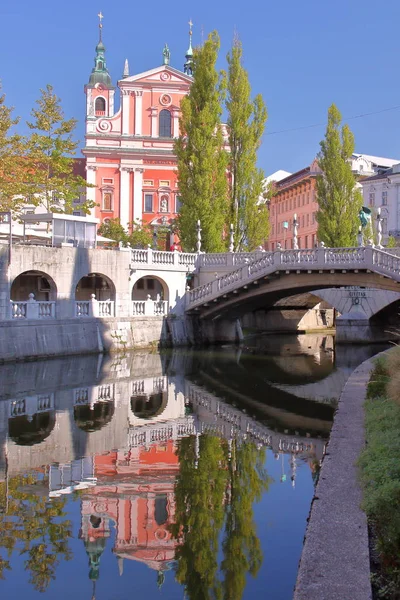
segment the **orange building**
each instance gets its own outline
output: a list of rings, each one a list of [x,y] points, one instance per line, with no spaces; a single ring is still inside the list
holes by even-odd
[[[270,201],[270,236],[265,248],[272,251],[281,245],[282,249],[293,249],[293,222],[295,214],[298,222],[298,248],[314,248],[317,242],[317,224],[315,216],[318,209],[318,204],[316,200],[316,176],[321,172],[315,159],[311,165],[274,183],[275,194]]]
[[[90,571],[89,576],[94,581],[99,578],[100,559],[110,534],[111,528],[115,527],[116,533],[113,551],[118,560],[120,574],[122,574],[124,559],[135,560],[146,564],[157,572],[158,582],[162,581],[164,571],[169,569],[174,558],[178,540],[172,537],[168,527],[174,522],[175,508],[174,486],[179,469],[179,462],[175,450],[175,442],[169,441],[164,443],[132,449],[126,452],[118,451],[94,457],[94,473],[98,483],[83,495],[81,510],[82,520],[80,536],[84,541],[89,558]]]
[[[174,140],[179,134],[180,101],[188,93],[192,80],[192,30],[189,34],[190,40],[183,72],[171,66],[168,45],[164,47],[161,65],[137,75],[130,75],[126,60],[123,77],[117,84],[120,92],[120,108],[115,112],[114,105],[115,88],[107,69],[104,45],[102,39],[102,26],[100,22],[100,35],[96,50],[95,65],[85,88],[86,100],[86,129],[84,154],[87,160],[87,181],[97,187],[88,189],[87,196],[98,205],[93,211],[93,215],[100,219],[100,223],[116,217],[126,229],[134,222],[141,221],[154,225],[171,225],[179,209],[179,194],[177,184],[177,161],[174,152]]]

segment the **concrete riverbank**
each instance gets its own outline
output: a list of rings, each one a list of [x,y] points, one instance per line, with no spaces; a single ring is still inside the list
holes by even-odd
[[[294,600],[370,600],[372,596],[370,580],[370,564],[366,515],[360,508],[362,497],[361,487],[358,482],[356,462],[361,451],[365,444],[364,413],[363,406],[366,394],[366,388],[375,357],[362,363],[349,378],[342,392],[312,505],[294,593]]]

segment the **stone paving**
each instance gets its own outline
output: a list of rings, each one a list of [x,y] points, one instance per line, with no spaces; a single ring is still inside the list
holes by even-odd
[[[363,404],[366,392],[366,387],[375,357],[361,364],[352,374],[346,384],[341,395],[330,438],[312,505],[294,593],[294,600],[371,600],[370,570],[367,523],[366,516],[360,507],[362,496],[361,488],[358,483],[356,461],[365,443],[364,418]]]

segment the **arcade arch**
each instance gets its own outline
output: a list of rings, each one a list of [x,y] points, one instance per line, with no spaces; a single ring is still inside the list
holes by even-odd
[[[88,275],[81,278],[78,282],[75,291],[75,301],[86,301],[91,300],[93,293],[97,301],[106,301],[108,300],[115,301],[116,292],[114,284],[110,278],[102,274],[96,273],[89,273]]]
[[[110,400],[111,401],[98,401],[92,405],[86,404],[79,405],[74,407],[74,421],[78,428],[86,432],[93,432],[101,429],[111,422],[115,411],[114,401]]]
[[[169,292],[168,285],[160,278],[153,276],[144,276],[136,281],[132,289],[132,300],[147,300],[149,295],[151,300],[169,301]]]
[[[17,445],[24,446],[31,446],[43,442],[50,434],[54,428],[56,419],[54,411],[48,411],[44,412],[36,413],[32,416],[26,415],[20,415],[9,418],[8,427],[9,436]]]
[[[32,270],[30,271],[26,271],[18,275],[14,280],[11,286],[10,295],[10,299],[15,302],[22,301],[27,301],[29,298],[29,294],[34,293],[34,299],[38,301],[55,301],[57,298],[57,288],[53,279],[47,274],[41,271]]]

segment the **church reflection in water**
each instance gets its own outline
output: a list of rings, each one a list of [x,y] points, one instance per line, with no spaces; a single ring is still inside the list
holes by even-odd
[[[125,560],[142,562],[155,571],[158,584],[162,584],[165,572],[174,566],[179,578],[177,562],[188,560],[197,543],[208,542],[192,538],[196,529],[195,499],[208,481],[219,480],[220,484],[207,492],[210,505],[224,506],[227,515],[236,510],[234,490],[241,489],[242,497],[246,486],[239,473],[253,469],[259,479],[249,493],[253,502],[268,485],[268,478],[260,467],[266,448],[272,449],[276,459],[290,455],[280,479],[295,486],[297,464],[308,462],[314,475],[318,472],[333,417],[334,404],[299,398],[294,380],[292,390],[282,388],[283,373],[278,359],[270,371],[270,381],[265,380],[265,365],[258,370],[257,364],[234,352],[216,360],[214,355],[175,352],[171,355],[139,354],[111,359],[99,357],[72,358],[32,364],[0,367],[0,408],[1,480],[8,483],[22,474],[39,473],[50,502],[70,498],[79,499],[81,510],[80,538],[84,544],[89,559],[89,577],[94,583],[99,577],[101,560],[106,547],[111,547],[122,576]],[[335,370],[332,351],[307,364],[307,382],[318,382],[319,369],[324,371],[321,381]],[[252,383],[262,381],[262,398],[251,392],[248,373]],[[294,377],[295,351],[290,362],[290,377]],[[289,353],[285,346],[285,361]]]

